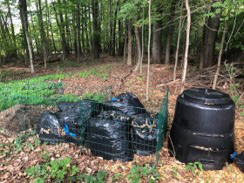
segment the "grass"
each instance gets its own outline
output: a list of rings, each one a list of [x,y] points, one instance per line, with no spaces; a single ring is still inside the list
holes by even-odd
[[[101,79],[106,80],[108,79],[109,75],[107,71],[100,71],[96,69],[93,69],[89,70],[80,72],[80,77],[83,78],[87,78],[93,76],[94,76]]]

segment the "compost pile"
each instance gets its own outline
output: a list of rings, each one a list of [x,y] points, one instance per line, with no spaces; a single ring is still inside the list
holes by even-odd
[[[93,100],[81,100],[77,102],[62,102],[57,105],[59,111],[55,113],[45,112],[41,115],[39,123],[37,126],[37,132],[41,141],[49,144],[53,144],[61,142],[70,142],[90,148],[93,155],[100,156],[108,160],[114,160],[129,161],[133,159],[133,154],[145,155],[149,155],[156,152],[157,140],[158,130],[157,132],[158,122],[157,115],[154,117],[149,113],[134,94],[130,93],[122,93],[111,100],[104,103],[100,103]]]

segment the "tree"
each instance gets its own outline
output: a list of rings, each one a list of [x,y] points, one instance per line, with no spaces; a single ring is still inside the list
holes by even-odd
[[[216,38],[218,30],[220,19],[220,14],[218,13],[210,16],[204,26],[203,31],[202,47],[200,57],[200,68],[204,68],[213,65],[214,61],[213,59],[215,47]],[[215,11],[213,7],[211,5],[211,13],[213,13]],[[213,0],[217,2],[223,1],[221,0]]]
[[[19,6],[21,21],[23,29],[27,44],[29,56],[30,65],[31,73],[34,73],[35,72],[33,62],[33,53],[32,48],[31,41],[28,30],[28,26],[27,11],[27,7],[26,0],[19,0]]]
[[[38,18],[39,16],[39,22],[40,32],[42,43],[43,52],[44,62],[44,68],[47,68],[48,55],[47,46],[47,41],[46,34],[44,29],[43,20],[42,9],[41,0],[38,0],[37,7],[39,13]]]
[[[175,5],[176,1],[174,0],[172,0],[170,8],[170,12],[168,24],[169,24],[168,27],[167,35],[166,44],[165,58],[165,62],[163,63],[168,64],[170,63],[170,59],[171,45],[171,40],[173,28],[173,25],[172,24],[175,11]]]
[[[95,59],[98,59],[100,54],[100,31],[99,14],[99,5],[98,0],[92,0],[92,7],[93,23],[93,54]]]
[[[186,43],[184,57],[184,65],[182,75],[182,82],[181,80],[182,86],[182,90],[181,88],[182,92],[184,90],[184,86],[186,78],[187,67],[188,63],[188,59],[189,43],[190,34],[191,18],[191,13],[189,4],[189,0],[185,0],[185,4],[187,12],[187,20],[186,35]]]
[[[148,43],[148,61],[147,76],[147,83],[146,96],[146,100],[149,100],[149,93],[150,77],[150,53],[151,37],[151,0],[149,0],[149,7],[148,11],[149,19],[149,28]]]
[[[184,3],[183,0],[182,0],[181,4],[180,13],[180,17],[178,29],[178,33],[177,44],[175,56],[175,63],[174,67],[173,80],[174,82],[176,79],[176,73],[178,62],[179,49],[180,45],[181,35],[182,23],[183,7]]]

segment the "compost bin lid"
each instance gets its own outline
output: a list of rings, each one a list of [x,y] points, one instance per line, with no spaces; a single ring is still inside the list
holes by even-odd
[[[207,105],[224,104],[228,103],[231,99],[229,95],[225,93],[216,90],[205,88],[193,88],[186,90],[182,93],[181,97],[184,98],[189,101],[194,102],[205,104]]]

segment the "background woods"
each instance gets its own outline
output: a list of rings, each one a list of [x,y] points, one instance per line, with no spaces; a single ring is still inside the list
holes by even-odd
[[[83,0],[85,1],[74,0],[1,0],[0,13],[0,52],[1,64],[16,63],[24,64],[31,67],[31,72],[34,72],[34,65],[41,62],[44,68],[48,67],[48,62],[52,62],[56,59],[66,59],[71,55],[75,55],[78,62],[83,61],[80,59],[82,54],[92,54],[94,58],[99,58],[101,53],[113,56],[125,56],[128,65],[137,64],[139,69],[141,59],[148,51],[147,47],[149,26],[148,16],[148,2],[145,0]],[[228,42],[224,50],[223,55],[224,59],[236,57],[243,52],[243,15],[241,0],[236,1],[230,0],[223,1],[219,0],[206,1],[202,0],[194,0],[189,3],[192,18],[189,39],[189,53],[188,58],[201,68],[212,66],[217,63],[217,53],[220,48],[221,38],[225,22],[227,25],[226,42]],[[150,47],[152,55],[152,63],[174,64],[175,60],[180,62],[181,67],[185,49],[187,21],[185,2],[173,0],[154,0],[152,3],[152,43]]]

